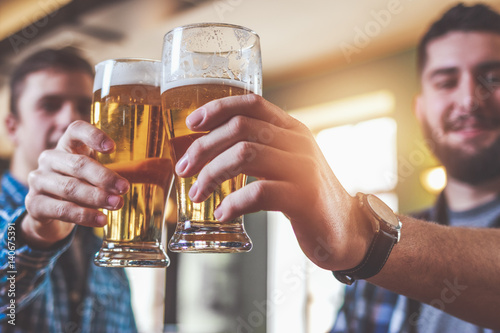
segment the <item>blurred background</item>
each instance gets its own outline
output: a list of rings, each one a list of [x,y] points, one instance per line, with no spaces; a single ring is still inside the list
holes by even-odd
[[[376,193],[396,211],[408,213],[429,205],[446,182],[446,176],[426,148],[412,111],[413,98],[419,91],[415,49],[419,38],[431,22],[458,0],[364,0],[344,1],[310,0],[0,0],[0,118],[4,118],[8,108],[8,80],[10,71],[21,59],[43,47],[59,48],[70,47],[77,49],[94,64],[109,58],[130,57],[161,58],[163,35],[176,26],[201,22],[223,22],[247,26],[261,36],[264,78],[264,96],[309,126],[342,184],[353,194],[359,191]],[[259,212],[245,216],[245,226],[254,243],[254,250],[244,254],[196,254],[180,255],[168,252],[173,264],[167,269],[128,269],[132,285],[135,316],[141,332],[191,332],[195,333],[228,332],[289,332],[306,333],[325,332],[333,325],[336,311],[341,304],[343,289],[330,272],[317,268],[301,253],[287,219],[280,213]],[[12,148],[5,134],[4,126],[0,126],[0,168],[7,167]],[[169,239],[176,219],[174,212],[167,219]],[[500,0],[481,1],[500,11]],[[168,211],[175,212],[172,200]]]

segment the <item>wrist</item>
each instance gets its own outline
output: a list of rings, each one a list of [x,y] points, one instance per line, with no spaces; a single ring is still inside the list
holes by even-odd
[[[351,249],[349,253],[351,253],[349,266],[344,267],[343,269],[349,269],[359,265],[367,255],[375,233],[373,226],[366,216],[361,210],[358,201],[360,200],[355,196],[353,199],[353,203],[350,215],[350,220],[353,225],[352,240],[350,244]]]
[[[378,274],[386,262],[391,252],[393,247],[399,240],[400,235],[401,223],[398,218],[394,213],[385,203],[375,196],[359,193],[355,196],[358,200],[358,205],[360,214],[354,216],[364,222],[368,229],[363,229],[367,232],[371,227],[373,235],[368,250],[359,264],[348,269],[334,271],[334,276],[340,281],[347,284],[352,284],[355,280],[362,279],[366,279]],[[359,261],[359,255],[360,251],[357,251],[358,257],[354,258]],[[367,244],[361,241],[361,244],[365,245]],[[362,230],[359,234],[363,234]]]
[[[34,249],[41,250],[47,250],[54,246],[55,244],[64,239],[71,233],[75,226],[74,224],[53,220],[45,224],[33,219],[28,213],[20,223],[20,229],[19,240],[23,243]]]

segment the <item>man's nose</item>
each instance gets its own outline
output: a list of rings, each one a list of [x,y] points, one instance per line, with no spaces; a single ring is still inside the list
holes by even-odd
[[[462,80],[459,90],[457,95],[460,109],[464,112],[471,113],[477,112],[481,110],[485,104],[487,99],[489,96],[489,92],[485,88],[476,78],[471,75],[469,78]]]
[[[57,118],[58,125],[62,128],[65,129],[74,121],[83,119],[82,116],[79,111],[77,104],[71,101],[66,101],[62,106]]]

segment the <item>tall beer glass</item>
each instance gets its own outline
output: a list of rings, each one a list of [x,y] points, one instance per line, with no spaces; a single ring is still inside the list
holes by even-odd
[[[160,93],[161,61],[138,59],[113,59],[101,62],[96,67],[96,71],[91,122],[110,136],[116,142],[116,149],[110,154],[97,154],[97,160],[107,167],[115,171],[129,181],[131,185],[129,192],[124,195],[124,206],[116,211],[102,210],[108,217],[108,222],[104,229],[103,244],[94,261],[96,265],[120,267],[133,266],[166,267],[170,263],[162,245],[162,231],[165,208],[172,182],[173,173],[167,136],[167,127],[162,114]]]
[[[235,25],[207,23],[183,26],[172,30],[165,35],[163,49],[162,106],[166,112],[169,132],[169,137],[172,148],[172,158],[175,164],[181,158],[193,141],[205,134],[192,132],[186,127],[185,119],[193,111],[212,100],[230,96],[253,93],[262,94],[262,77],[260,47],[258,35],[249,29]],[[245,252],[251,250],[252,244],[244,229],[242,216],[229,222],[221,223],[214,216],[213,212],[225,197],[233,191],[240,189],[246,183],[246,175],[240,174],[217,187],[207,200],[201,203],[193,203],[188,196],[190,188],[196,180],[196,176],[187,178],[175,177],[175,183],[177,195],[178,219],[176,230],[169,243],[170,250],[178,252]]]

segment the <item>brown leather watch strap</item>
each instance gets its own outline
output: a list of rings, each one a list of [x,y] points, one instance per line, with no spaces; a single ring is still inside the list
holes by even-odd
[[[385,264],[391,252],[393,247],[398,241],[401,224],[399,220],[394,214],[391,209],[378,198],[372,195],[367,195],[359,192],[357,195],[360,210],[364,216],[372,225],[375,232],[367,253],[359,265],[351,269],[333,272],[334,276],[341,282],[350,285],[356,280],[369,278],[379,273],[382,268]],[[399,227],[394,224],[399,221]],[[384,220],[386,217],[388,221]]]
[[[366,255],[360,264],[353,268],[348,270],[338,271],[333,271],[334,276],[341,282],[350,285],[356,280],[369,278],[379,273],[387,260],[392,250],[392,248],[396,243],[398,238],[380,229],[375,235],[373,239]]]

